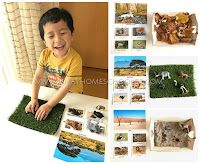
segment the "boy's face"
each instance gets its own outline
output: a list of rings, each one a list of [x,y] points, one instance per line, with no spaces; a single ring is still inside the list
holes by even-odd
[[[60,22],[54,23],[50,22],[46,23],[43,27],[44,31],[44,40],[46,45],[49,49],[53,51],[54,55],[58,56],[56,57],[61,57],[65,56],[68,50],[71,45],[72,39],[73,41],[73,36],[66,23],[62,20],[58,21]]]

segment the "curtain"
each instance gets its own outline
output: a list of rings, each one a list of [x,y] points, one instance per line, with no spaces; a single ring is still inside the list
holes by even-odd
[[[42,14],[47,10],[52,7],[58,6],[58,3],[49,3],[27,2],[6,2],[4,4],[10,28],[13,44],[15,52],[16,65],[17,79],[21,81],[31,83],[37,66],[37,62],[39,58],[41,52],[45,47],[45,46],[41,38],[40,38],[38,26],[39,20]]]

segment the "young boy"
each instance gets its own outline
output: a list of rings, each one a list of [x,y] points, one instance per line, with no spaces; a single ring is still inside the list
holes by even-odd
[[[31,100],[24,110],[27,112],[32,112],[37,120],[45,120],[48,115],[52,109],[68,92],[83,93],[82,74],[82,61],[80,56],[71,46],[73,39],[73,32],[74,30],[72,17],[69,12],[63,9],[57,8],[52,8],[42,15],[39,22],[39,27],[40,35],[44,42],[47,48],[43,50],[40,56],[39,62],[33,79],[32,88],[32,95]],[[44,72],[47,73],[48,80],[50,87],[58,89],[56,93],[48,100],[48,102],[39,107],[38,99],[38,95],[40,87],[40,82],[43,76]]]

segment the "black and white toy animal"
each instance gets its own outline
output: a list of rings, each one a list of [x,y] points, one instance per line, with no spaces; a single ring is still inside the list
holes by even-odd
[[[186,94],[190,91],[189,90],[188,91],[183,83],[178,83],[177,80],[174,80],[174,85],[179,88],[182,92],[182,94]]]

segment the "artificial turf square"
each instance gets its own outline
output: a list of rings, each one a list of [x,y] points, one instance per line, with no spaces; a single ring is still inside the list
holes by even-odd
[[[14,112],[9,118],[9,122],[10,121],[17,124],[34,130],[48,134],[55,134],[57,130],[59,127],[61,120],[65,107],[65,105],[60,103],[55,106],[49,114],[47,118],[46,119],[41,121],[37,121],[34,116],[35,116],[34,114],[30,113],[26,113],[25,110],[26,105],[30,102],[31,99],[32,98],[24,94],[23,98],[18,106]],[[40,100],[39,98],[39,104],[40,106],[48,101]]]
[[[153,98],[173,97],[183,97],[196,96],[194,80],[193,73],[194,75],[193,66],[194,65],[154,65],[149,67],[149,77],[150,93],[150,97]],[[177,80],[180,84],[184,84],[187,89],[190,91],[186,94],[182,94],[182,90],[174,85],[174,80]],[[157,77],[156,79],[156,74],[163,71],[167,71],[170,73],[171,79],[168,79],[167,77],[163,80],[161,80],[161,77]],[[179,72],[182,71],[187,74],[188,74],[188,78],[184,78],[179,75]],[[164,84],[164,87],[160,87],[160,84]]]

